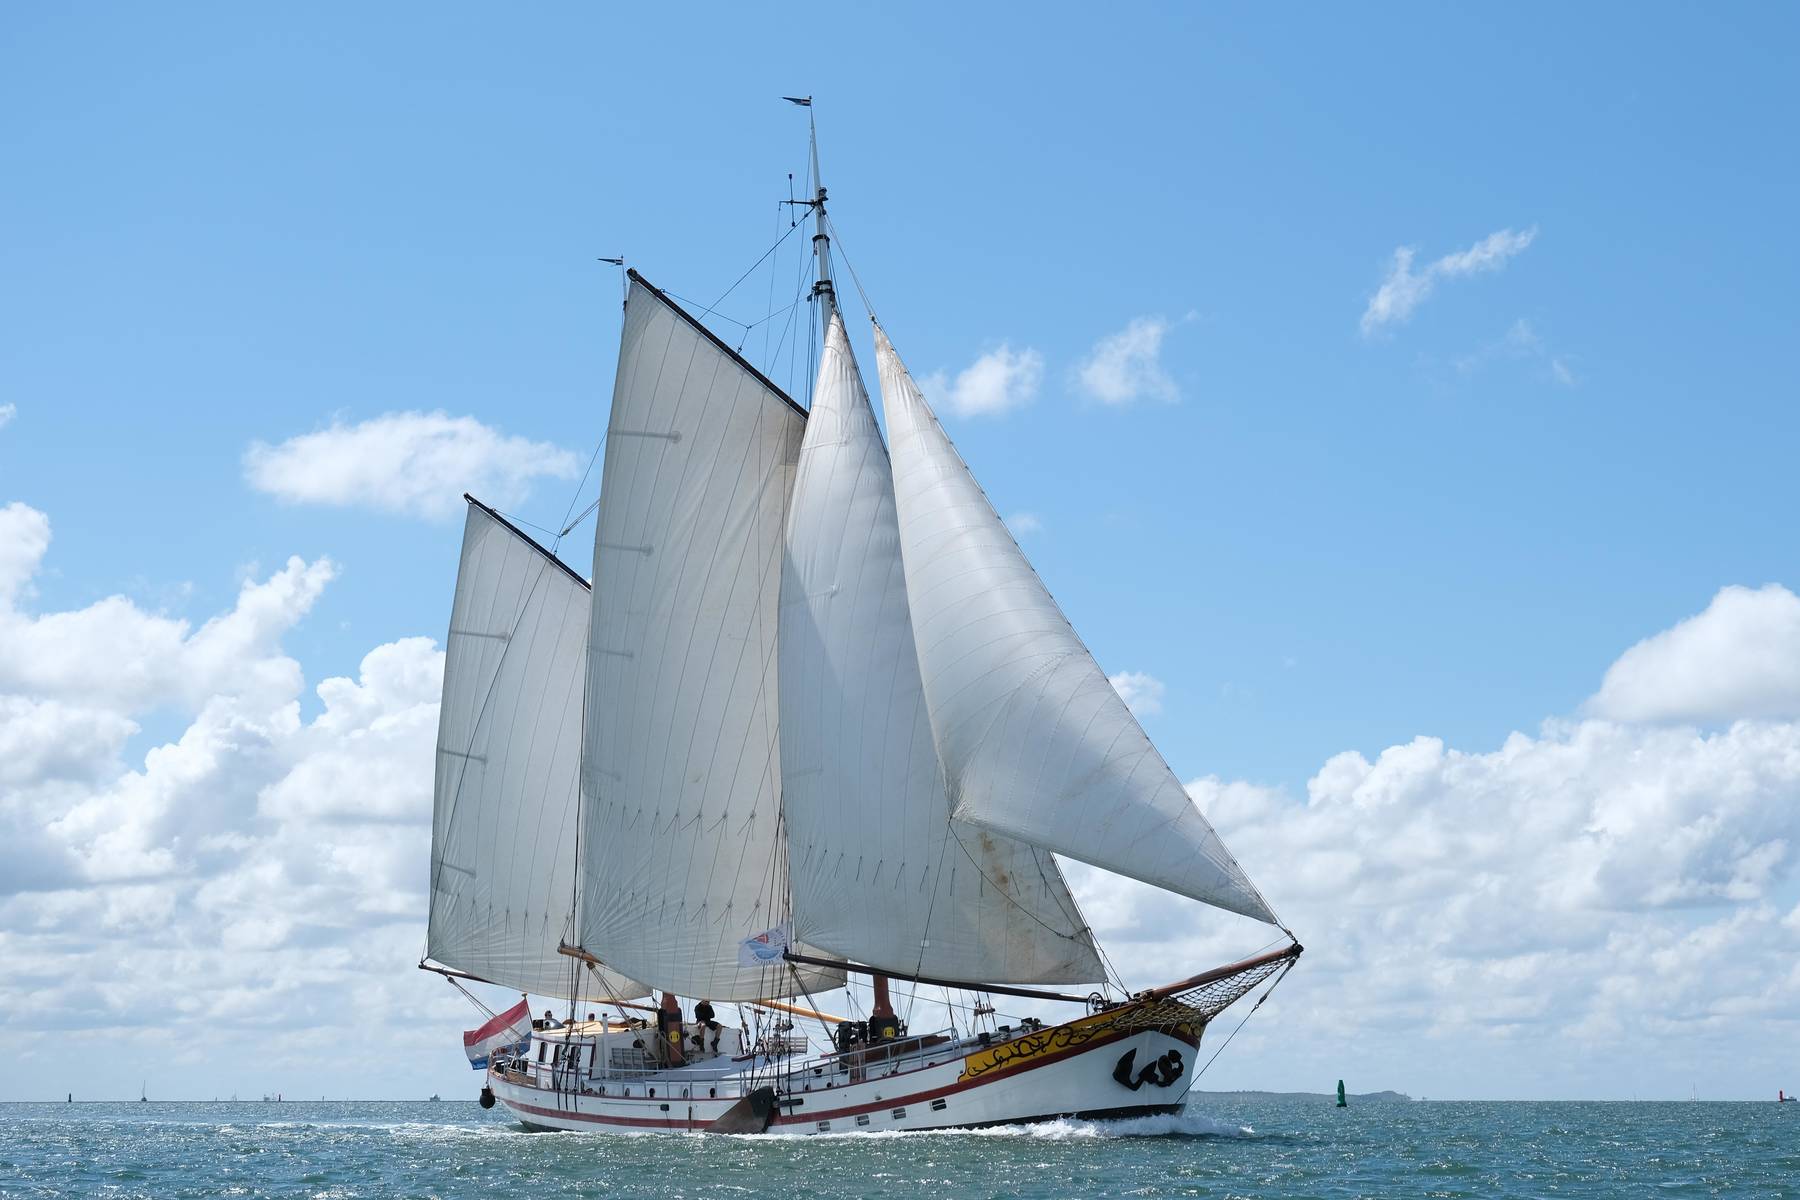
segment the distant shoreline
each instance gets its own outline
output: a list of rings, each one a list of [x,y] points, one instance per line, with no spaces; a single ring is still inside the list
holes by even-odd
[[[1218,1099],[1302,1099],[1336,1102],[1336,1093],[1282,1092],[1257,1090],[1211,1091],[1190,1090],[1187,1098],[1204,1097]],[[1412,1102],[1414,1097],[1395,1091],[1386,1090],[1370,1093],[1347,1093],[1347,1101],[1386,1102]]]

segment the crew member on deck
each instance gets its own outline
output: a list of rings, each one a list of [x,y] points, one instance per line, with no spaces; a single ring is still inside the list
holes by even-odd
[[[703,998],[697,1004],[694,1010],[695,1021],[702,1026],[702,1037],[708,1038],[710,1052],[716,1056],[719,1052],[720,1042],[722,1034],[722,1027],[716,1019],[715,1011],[709,1000]]]

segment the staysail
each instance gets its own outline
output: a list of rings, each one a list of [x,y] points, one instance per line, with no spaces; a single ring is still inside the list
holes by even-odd
[[[1150,741],[1050,595],[961,459],[883,332],[877,328],[878,367],[890,438],[902,555],[926,703],[957,818],[1106,869],[1267,923],[1277,919]]]
[[[497,514],[470,498],[447,645],[437,749],[427,954],[437,962],[488,981],[540,995],[589,999],[641,997],[648,989],[621,976],[592,974],[557,952],[568,930],[574,878],[583,677],[590,591],[583,580]]]
[[[786,925],[788,877],[782,838],[778,740],[777,635],[782,537],[805,415],[792,401],[633,271],[606,445],[595,549],[582,782],[584,812],[580,944],[608,965],[680,996],[742,1001],[832,986],[842,975],[796,979],[787,963],[745,967],[745,940]]]
[[[840,318],[832,314],[801,449],[789,515],[779,636],[782,777],[797,937],[862,963],[894,972],[1006,983],[1099,981],[1106,976],[1087,928],[1052,856],[997,833],[952,821],[921,687],[900,551],[889,460]]]

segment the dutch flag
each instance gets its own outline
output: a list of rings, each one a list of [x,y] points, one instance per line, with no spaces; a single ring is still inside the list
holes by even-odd
[[[528,1002],[523,998],[514,1007],[493,1017],[478,1028],[464,1033],[464,1048],[473,1069],[486,1070],[491,1052],[520,1044],[530,1038],[530,1012]]]

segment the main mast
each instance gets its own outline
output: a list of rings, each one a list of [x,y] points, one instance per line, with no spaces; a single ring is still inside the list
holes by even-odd
[[[812,176],[815,192],[811,201],[816,231],[813,239],[818,272],[812,293],[819,303],[821,337],[828,335],[837,306],[831,268],[830,242],[826,209],[827,193],[820,171],[815,118],[812,112],[812,97],[785,97],[791,102],[807,108],[809,123],[809,146]],[[873,994],[870,1016],[871,1033],[881,1038],[899,1037],[900,1027],[890,996],[888,975],[871,971]]]

